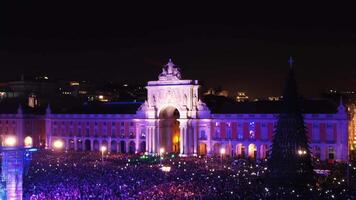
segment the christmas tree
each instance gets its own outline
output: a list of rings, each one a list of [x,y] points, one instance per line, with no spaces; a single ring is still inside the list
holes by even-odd
[[[313,185],[314,179],[314,174],[309,146],[309,140],[304,122],[304,118],[301,110],[300,103],[301,99],[299,95],[296,80],[295,80],[293,67],[291,65],[287,78],[283,94],[283,98],[280,112],[274,134],[272,144],[272,148],[269,156],[268,163],[269,174],[268,178],[270,182],[277,186],[290,187],[305,187],[309,185]]]

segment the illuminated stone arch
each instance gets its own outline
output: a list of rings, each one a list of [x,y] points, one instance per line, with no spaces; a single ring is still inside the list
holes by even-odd
[[[100,149],[99,145],[99,141],[98,140],[94,140],[93,143],[93,151],[99,151],[99,147]]]
[[[146,87],[147,91],[147,99],[136,112],[136,116],[143,119],[146,119],[147,134],[146,141],[148,154],[158,155],[162,143],[164,148],[167,148],[169,152],[175,153],[179,149],[180,156],[197,155],[199,146],[198,141],[198,137],[195,137],[195,130],[192,124],[193,124],[195,119],[210,119],[210,111],[206,104],[201,101],[199,91],[200,86],[197,80],[185,80],[183,79],[179,68],[170,60],[162,69],[157,81],[149,81]],[[178,110],[179,114],[179,126],[180,130],[179,139],[179,148],[171,148],[170,145],[166,145],[159,140],[164,139],[160,133],[160,121],[162,117],[162,113],[166,111],[168,108],[174,108]],[[210,143],[208,148],[210,152]]]
[[[111,150],[109,150],[113,153],[117,153],[118,148],[118,144],[117,144],[116,140],[112,140],[111,143]]]
[[[249,143],[248,150],[248,157],[251,158],[256,158],[257,156],[257,146],[255,144],[251,143],[250,145]]]

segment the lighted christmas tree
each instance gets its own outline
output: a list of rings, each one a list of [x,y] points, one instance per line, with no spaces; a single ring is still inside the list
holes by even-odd
[[[300,97],[298,93],[297,85],[295,80],[293,67],[291,66],[288,74],[284,91],[280,114],[279,114],[276,128],[274,133],[272,147],[268,161],[269,177],[269,181],[275,185],[287,187],[301,187],[311,185],[313,185],[314,179],[314,174],[309,146],[309,141],[303,115],[300,106]]]

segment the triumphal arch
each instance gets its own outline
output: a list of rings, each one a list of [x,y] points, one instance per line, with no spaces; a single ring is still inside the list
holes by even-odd
[[[199,150],[198,133],[200,128],[209,129],[211,125],[210,118],[210,111],[206,104],[201,101],[199,91],[199,85],[197,80],[184,80],[178,67],[170,60],[162,69],[157,81],[149,81],[147,85],[147,100],[142,105],[137,112],[138,120],[145,126],[146,140],[146,153],[154,155],[158,154],[163,150],[168,153],[177,153],[181,156],[197,155]],[[210,145],[204,148],[206,148],[210,150]]]

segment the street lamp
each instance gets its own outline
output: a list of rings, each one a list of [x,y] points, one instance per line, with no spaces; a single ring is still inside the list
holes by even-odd
[[[58,139],[54,141],[53,144],[54,149],[60,150],[63,149],[64,145],[64,142],[62,140]]]
[[[164,148],[160,148],[159,153],[160,151],[160,158],[159,156],[160,161],[160,165],[162,165],[162,161],[164,154],[165,151]]]
[[[226,150],[225,148],[221,148],[220,150],[221,160],[221,165],[222,167],[223,159],[224,154],[225,156]]]
[[[298,152],[297,152],[299,156],[306,155],[307,153],[307,151],[303,150],[298,150]]]
[[[100,150],[102,155],[101,160],[102,160],[102,164],[104,160],[104,154],[106,150],[107,152],[107,147],[105,146],[101,146]]]
[[[7,147],[12,147],[16,146],[17,142],[17,141],[16,137],[11,135],[12,136],[7,136],[4,141],[3,145]]]

